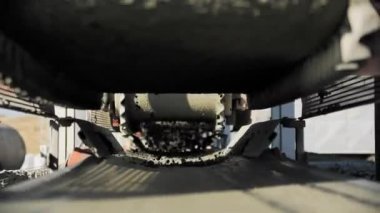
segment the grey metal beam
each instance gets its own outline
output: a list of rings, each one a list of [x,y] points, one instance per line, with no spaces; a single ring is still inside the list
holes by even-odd
[[[305,125],[306,125],[304,120],[299,120],[292,118],[288,118],[284,117],[286,118],[281,119],[281,124],[286,128],[294,128],[296,132],[296,139],[295,144],[296,142],[296,147],[295,152],[296,160],[302,163],[307,163],[307,155],[304,149],[304,133],[303,135]]]

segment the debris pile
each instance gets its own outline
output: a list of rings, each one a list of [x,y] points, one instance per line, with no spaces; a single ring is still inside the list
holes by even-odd
[[[51,173],[51,169],[45,168],[37,168],[39,169],[21,170],[6,170],[0,171],[0,190],[8,186],[25,181],[26,180],[33,179],[47,175]]]

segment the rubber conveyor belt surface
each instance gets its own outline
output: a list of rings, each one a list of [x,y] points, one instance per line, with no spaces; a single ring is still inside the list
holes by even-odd
[[[371,181],[354,179],[299,165],[291,161],[275,159],[267,156],[259,159],[248,159],[240,157],[234,157],[218,164],[200,167],[148,167],[128,161],[124,158],[118,157],[111,157],[100,161],[91,157],[78,166],[49,176],[13,186],[0,193],[0,212],[139,212],[246,212],[256,210],[260,212],[380,212],[380,184]]]

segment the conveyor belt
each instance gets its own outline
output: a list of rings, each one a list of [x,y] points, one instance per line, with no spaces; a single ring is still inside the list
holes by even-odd
[[[259,159],[248,159],[240,157],[234,157],[219,164],[200,167],[147,167],[128,161],[124,158],[111,157],[100,161],[93,158],[88,159],[77,167],[42,179],[28,182],[11,187],[0,193],[0,212],[147,212],[246,212],[250,211],[267,212],[380,212],[380,185],[374,182],[363,180],[353,179],[302,166],[290,161],[275,159],[271,156],[267,155]]]

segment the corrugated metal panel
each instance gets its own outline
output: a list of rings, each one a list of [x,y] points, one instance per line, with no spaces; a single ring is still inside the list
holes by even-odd
[[[108,129],[113,130],[112,125],[111,127],[111,122],[109,112],[107,112],[99,110],[91,110],[90,113],[90,120],[91,122],[96,124],[97,125]]]
[[[379,100],[380,94],[379,86],[380,80],[372,77],[364,76],[358,76],[352,75],[342,79],[338,81],[333,84],[326,87],[321,91],[303,98],[302,99],[303,108],[302,111],[302,117],[307,118],[329,113],[362,105],[375,102]]]

